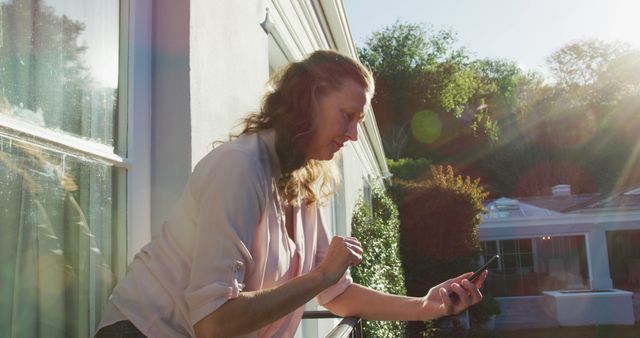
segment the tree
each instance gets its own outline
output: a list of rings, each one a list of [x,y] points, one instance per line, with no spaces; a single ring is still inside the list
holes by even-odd
[[[598,83],[604,71],[606,70],[613,60],[627,53],[629,49],[628,46],[618,43],[606,43],[604,41],[593,39],[574,42],[567,44],[551,54],[547,59],[547,64],[551,73],[559,86],[567,87],[578,86],[589,86]]]
[[[615,105],[617,101],[634,89],[637,96],[637,86],[640,82],[640,76],[636,75],[640,67],[638,60],[638,53],[625,44],[604,42],[600,40],[591,39],[574,42],[566,45],[551,54],[547,60],[550,71],[556,82],[556,89],[561,92],[563,100],[571,100],[574,106],[583,106],[582,109],[591,109],[598,115],[606,110],[607,106]]]
[[[397,22],[373,34],[359,51],[360,59],[373,71],[377,84],[377,91],[372,103],[385,145],[385,150],[397,159],[408,154],[419,156],[424,150],[421,142],[414,137],[407,140],[399,136],[415,129],[410,125],[415,113],[428,111],[433,113],[439,119],[453,122],[461,118],[470,98],[475,94],[478,86],[474,71],[468,64],[468,57],[464,49],[454,47],[456,40],[454,32],[445,30],[435,31],[429,26]],[[483,111],[474,111],[473,115],[483,114]]]
[[[498,145],[489,150],[473,165],[480,171],[484,181],[490,183],[492,194],[506,196],[549,195],[551,186],[562,183],[571,184],[574,193],[608,192],[616,188],[640,183],[640,175],[634,168],[640,165],[638,157],[633,154],[640,128],[640,74],[640,53],[623,45],[605,43],[594,39],[568,44],[552,54],[548,61],[556,82],[549,85],[535,76],[524,78],[517,87],[516,114],[508,119],[495,117],[503,133]]]

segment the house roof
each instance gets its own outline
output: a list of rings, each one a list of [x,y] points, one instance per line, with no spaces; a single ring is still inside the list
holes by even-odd
[[[542,196],[526,197],[514,199],[510,198],[501,198],[485,202],[485,214],[483,218],[486,220],[494,219],[515,218],[554,216],[565,214],[586,213],[605,211],[636,211],[640,210],[640,187],[626,192],[608,195],[598,194],[588,194],[561,196]]]
[[[640,192],[635,194],[621,194],[604,197],[600,198],[577,209],[569,211],[573,211],[580,212],[588,211],[605,209],[626,210],[640,210]]]

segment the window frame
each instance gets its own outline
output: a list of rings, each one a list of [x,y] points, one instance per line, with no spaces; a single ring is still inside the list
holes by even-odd
[[[151,80],[152,5],[151,0],[119,0],[118,103],[118,112],[115,119],[115,142],[113,146],[91,141],[77,136],[37,126],[10,116],[0,115],[0,132],[4,137],[11,138],[48,150],[67,153],[76,156],[107,163],[113,167],[117,179],[114,188],[114,239],[116,243],[113,271],[118,279],[122,278],[126,272],[126,267],[136,253],[150,238],[150,192]]]
[[[151,146],[151,109],[152,95],[151,70],[152,32],[152,0],[120,0],[120,55],[119,88],[120,92],[119,109],[121,113],[119,123],[126,123],[127,127],[124,135],[118,137],[127,137],[126,149],[118,149],[119,153],[127,153],[128,170],[125,187],[120,187],[126,192],[126,204],[117,206],[122,210],[127,210],[121,222],[127,226],[119,230],[119,238],[124,247],[118,249],[118,253],[126,256],[126,263],[131,262],[136,253],[150,240],[151,234],[150,206]],[[126,265],[118,271],[118,277],[123,277],[126,270]]]

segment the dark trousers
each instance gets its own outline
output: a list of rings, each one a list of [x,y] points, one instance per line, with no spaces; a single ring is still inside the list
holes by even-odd
[[[133,325],[130,321],[126,320],[124,321],[120,321],[108,326],[101,328],[96,334],[94,338],[146,338],[146,336]]]

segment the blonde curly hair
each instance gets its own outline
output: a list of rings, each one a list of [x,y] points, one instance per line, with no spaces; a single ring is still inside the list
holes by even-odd
[[[321,202],[333,194],[340,177],[333,162],[306,159],[304,153],[317,126],[314,114],[315,99],[317,90],[339,90],[346,79],[350,79],[364,88],[369,99],[374,95],[374,81],[371,72],[359,62],[335,51],[321,50],[313,53],[303,60],[290,63],[275,73],[269,81],[273,89],[264,96],[260,111],[250,115],[244,119],[244,129],[241,134],[274,128],[276,132],[276,149],[282,172],[278,185],[281,194],[290,205],[298,205],[300,199],[309,204],[317,201]]]

